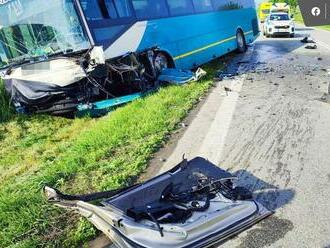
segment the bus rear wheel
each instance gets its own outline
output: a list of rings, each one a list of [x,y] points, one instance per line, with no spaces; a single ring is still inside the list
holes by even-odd
[[[242,31],[240,30],[239,30],[236,35],[237,46],[237,50],[239,53],[243,53],[246,52],[247,48],[245,37]]]

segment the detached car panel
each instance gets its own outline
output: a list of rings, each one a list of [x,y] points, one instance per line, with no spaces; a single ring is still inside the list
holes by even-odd
[[[48,200],[62,207],[74,209],[84,216],[111,239],[119,247],[157,247],[161,248],[172,247],[208,247],[224,240],[244,230],[272,214],[260,204],[252,199],[252,194],[244,188],[234,187],[235,176],[219,168],[202,158],[196,158],[190,161],[185,160],[173,169],[144,183],[125,189],[80,196],[74,196],[66,195],[54,189],[46,187],[45,192]],[[100,207],[88,202],[101,199],[105,199]]]

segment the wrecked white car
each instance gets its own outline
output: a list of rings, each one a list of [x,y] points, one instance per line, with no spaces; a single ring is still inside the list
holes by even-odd
[[[273,213],[251,198],[252,194],[245,188],[235,187],[235,182],[237,178],[202,158],[196,158],[190,161],[184,160],[173,169],[144,183],[124,189],[79,196],[67,195],[48,187],[43,190],[49,201],[59,206],[77,211],[91,222],[111,239],[117,247],[146,247],[150,248],[159,247],[208,247],[223,241],[253,225],[272,214]],[[102,200],[100,205],[90,203]]]
[[[63,0],[46,1],[42,0],[22,1],[0,1],[0,67],[1,75],[12,102],[18,112],[23,113],[48,113],[56,115],[63,115],[78,111],[88,110],[95,101],[115,99],[107,103],[103,102],[101,107],[110,107],[130,101],[157,87],[156,79],[161,69],[165,66],[157,54],[157,48],[150,48],[137,52],[128,52],[109,58],[104,55],[103,43],[95,44],[84,18],[80,5],[77,1],[69,0]]]

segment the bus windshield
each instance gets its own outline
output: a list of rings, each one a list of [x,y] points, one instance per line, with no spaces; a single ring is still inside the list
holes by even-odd
[[[0,0],[0,70],[9,66],[32,60],[36,58],[51,56],[57,54],[65,54],[84,50],[89,48],[90,44],[84,32],[80,22],[72,0],[53,0],[49,1],[41,0],[31,0],[27,1],[19,0]]]

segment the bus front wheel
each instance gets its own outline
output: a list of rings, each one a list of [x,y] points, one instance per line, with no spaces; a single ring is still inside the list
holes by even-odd
[[[239,30],[236,35],[237,46],[237,50],[239,53],[243,53],[246,52],[247,48],[246,42],[243,32],[240,30]]]
[[[154,64],[155,68],[158,73],[162,71],[163,69],[171,67],[171,62],[166,54],[162,52],[158,52],[155,57],[154,60]]]

